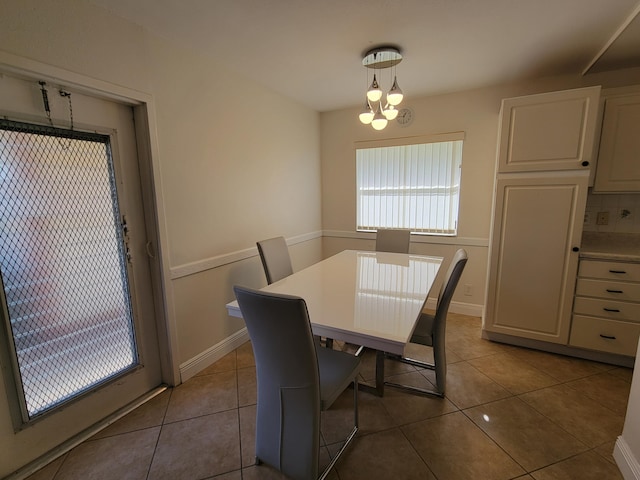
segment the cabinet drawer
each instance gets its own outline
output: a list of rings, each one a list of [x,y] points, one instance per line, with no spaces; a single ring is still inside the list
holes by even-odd
[[[596,316],[619,320],[638,322],[640,323],[640,304],[636,303],[618,301],[594,298],[581,297],[577,296],[575,299],[573,312],[579,314]]]
[[[580,296],[597,297],[611,300],[615,300],[636,302],[640,302],[640,283],[615,282],[617,281],[578,278],[575,295]]]
[[[623,281],[640,282],[640,263],[634,263],[619,262],[590,260],[581,260],[578,275],[580,277],[585,277]]]
[[[584,316],[574,315],[573,319],[569,344],[577,347],[623,355],[630,356],[635,356],[637,348],[638,339],[640,335],[640,324],[630,323]]]

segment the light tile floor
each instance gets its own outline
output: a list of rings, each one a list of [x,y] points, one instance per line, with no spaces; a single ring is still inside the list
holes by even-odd
[[[480,338],[480,318],[449,314],[447,336],[448,370],[446,399],[421,397],[388,387],[383,398],[364,393],[359,395],[360,429],[355,440],[329,477],[334,480],[383,479],[493,480],[520,479],[555,480],[622,479],[612,456],[615,441],[622,431],[632,373],[629,369],[489,342]],[[266,466],[254,466],[254,443],[256,388],[255,362],[249,342],[178,387],[166,391],[31,476],[30,480],[112,479],[185,480],[208,479],[228,480],[281,479],[282,475]],[[352,414],[352,394],[348,390],[322,418],[324,464],[348,432]],[[389,362],[386,373],[398,382],[427,385],[433,373],[395,362]],[[368,352],[364,355],[362,374],[366,381],[374,378],[374,354]],[[427,355],[428,349],[416,346],[415,356]],[[349,348],[336,342],[336,348]]]

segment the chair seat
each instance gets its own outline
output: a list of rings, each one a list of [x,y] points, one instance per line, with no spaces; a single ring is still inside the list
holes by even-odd
[[[360,364],[359,358],[345,352],[323,348],[316,348],[317,355],[320,381],[321,399],[321,410],[325,410],[329,408],[338,397],[348,386],[359,372]]]
[[[435,317],[429,314],[424,313],[421,314],[416,327],[412,336],[409,342],[428,346],[433,346],[433,324]]]

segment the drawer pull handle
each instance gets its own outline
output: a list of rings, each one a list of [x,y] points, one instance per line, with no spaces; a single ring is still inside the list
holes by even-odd
[[[600,337],[604,339],[610,340],[614,340],[617,338],[614,336],[607,335],[601,334],[600,333]]]
[[[603,307],[603,310],[609,312],[619,313],[621,311],[618,309],[614,309]]]
[[[609,270],[610,273],[619,274],[625,274],[628,272],[621,270]]]
[[[606,289],[607,292],[610,293],[622,294],[624,292],[621,290],[616,290],[610,289]]]

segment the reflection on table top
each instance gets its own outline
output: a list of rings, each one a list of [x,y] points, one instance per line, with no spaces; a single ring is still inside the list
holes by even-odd
[[[300,296],[305,299],[315,334],[349,342],[393,353],[401,354],[412,333],[418,316],[423,307],[441,265],[442,257],[380,252],[346,250],[296,273],[262,289],[266,291]],[[227,307],[230,315],[242,317],[236,302],[231,302]]]

